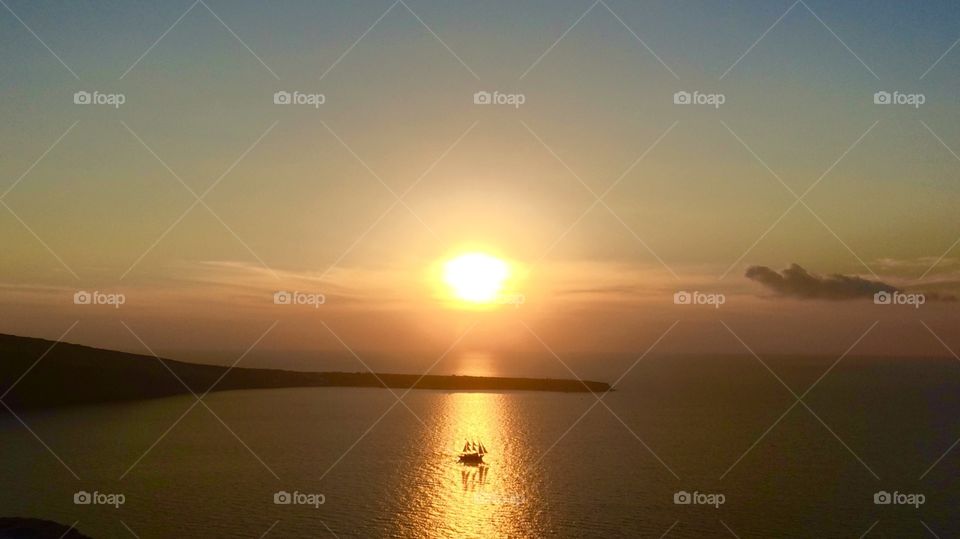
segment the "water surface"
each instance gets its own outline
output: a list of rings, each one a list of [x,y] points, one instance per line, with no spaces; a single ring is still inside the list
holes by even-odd
[[[960,367],[945,362],[851,361],[836,368],[803,399],[813,412],[796,402],[788,390],[750,358],[720,360],[664,358],[643,365],[600,405],[593,395],[522,392],[494,393],[411,391],[400,405],[390,391],[380,389],[318,388],[222,392],[209,395],[205,401],[216,416],[199,404],[178,420],[194,403],[193,396],[21,414],[29,426],[81,478],[77,480],[14,417],[3,416],[0,509],[3,515],[34,516],[72,523],[93,537],[129,537],[124,524],[141,537],[262,537],[378,537],[661,537],[739,536],[744,537],[858,537],[875,523],[871,536],[923,537],[924,523],[944,538],[960,530],[957,514],[959,454],[949,454],[919,479],[960,435]],[[830,363],[771,361],[772,368],[800,395]],[[925,493],[926,503],[921,508],[874,505],[872,496],[878,490]],[[124,493],[127,503],[118,508],[72,504],[77,490]],[[467,438],[482,440],[491,452],[481,468],[458,464],[455,455]],[[674,492],[723,493],[726,502],[719,507],[674,504]],[[273,504],[275,491],[324,494],[320,507]]]

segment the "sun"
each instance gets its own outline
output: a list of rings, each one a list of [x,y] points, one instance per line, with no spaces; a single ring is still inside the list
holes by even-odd
[[[497,300],[510,274],[509,266],[505,261],[485,253],[479,252],[472,252],[460,255],[446,262],[443,268],[443,281],[450,289],[454,297],[463,301],[476,304],[488,304]]]

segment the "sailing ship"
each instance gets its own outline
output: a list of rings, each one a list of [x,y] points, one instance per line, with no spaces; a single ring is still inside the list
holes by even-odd
[[[488,453],[482,442],[470,441],[466,441],[462,451],[459,456],[459,462],[469,464],[479,464],[483,463],[483,456]]]

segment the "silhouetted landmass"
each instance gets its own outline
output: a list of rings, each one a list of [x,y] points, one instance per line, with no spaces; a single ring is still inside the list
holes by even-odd
[[[200,396],[212,387],[214,391],[250,389],[301,387],[385,387],[471,391],[488,390],[517,390],[571,392],[603,392],[611,389],[608,383],[575,380],[454,376],[387,374],[331,372],[305,372],[271,369],[236,368],[190,363],[77,345],[9,335],[0,335],[0,395],[13,387],[1,400],[14,409],[34,408],[154,398],[188,393],[187,386]]]
[[[0,539],[91,539],[91,538],[66,525],[47,520],[28,518],[4,517],[0,519]]]

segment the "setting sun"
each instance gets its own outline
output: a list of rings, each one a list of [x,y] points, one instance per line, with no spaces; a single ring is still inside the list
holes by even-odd
[[[443,279],[457,299],[473,303],[488,303],[497,299],[509,274],[509,267],[505,261],[484,253],[467,253],[456,257],[446,262],[443,269]]]

